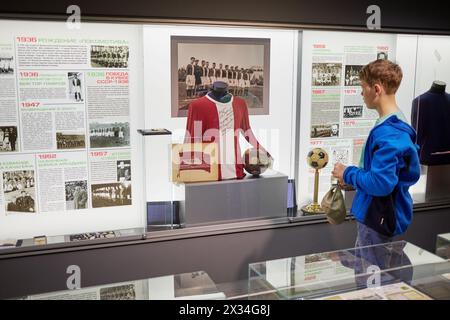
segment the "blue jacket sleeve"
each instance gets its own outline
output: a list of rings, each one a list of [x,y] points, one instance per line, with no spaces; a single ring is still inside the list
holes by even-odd
[[[376,196],[385,196],[390,194],[398,183],[397,171],[399,147],[395,145],[395,139],[391,142],[379,142],[379,149],[375,151],[371,164],[371,167],[369,171],[353,166],[348,166],[344,172],[344,182],[353,186],[358,190],[361,190],[369,195]]]

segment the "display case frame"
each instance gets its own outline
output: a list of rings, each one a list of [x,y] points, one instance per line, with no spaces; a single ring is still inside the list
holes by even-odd
[[[176,230],[149,232],[145,228],[133,230],[125,236],[117,237],[113,239],[97,239],[86,241],[68,243],[64,242],[53,243],[48,241],[43,245],[35,245],[32,239],[22,239],[28,246],[16,247],[10,246],[6,249],[0,250],[0,263],[13,259],[32,258],[42,255],[51,255],[72,252],[80,252],[88,249],[93,250],[104,248],[112,248],[124,246],[133,246],[146,245],[155,242],[173,241],[179,239],[187,240],[197,238],[213,237],[221,235],[243,233],[247,234],[265,230],[280,230],[286,228],[294,229],[300,226],[305,229],[318,224],[327,224],[326,219],[323,215],[313,217],[298,217],[271,219],[260,221],[249,221],[242,223],[231,223],[200,227],[194,227],[189,230]],[[156,24],[171,25],[240,27],[260,28],[345,31],[368,32],[383,32],[405,34],[437,34],[450,35],[450,30],[443,28],[429,27],[425,24],[417,28],[411,26],[402,28],[401,23],[395,27],[390,26],[379,31],[368,31],[365,25],[355,26],[346,26],[341,23],[325,24],[323,20],[316,23],[300,22],[295,23],[270,21],[270,16],[266,21],[260,20],[241,20],[213,18],[205,19],[193,14],[193,18],[186,18],[182,15],[178,18],[170,17],[161,17],[123,16],[120,9],[114,14],[97,15],[95,11],[87,11],[82,17],[82,22],[102,22],[140,24]],[[22,13],[12,10],[0,13],[2,19],[25,21],[66,21],[67,15],[52,5],[52,9],[46,10],[41,8]],[[426,215],[440,209],[450,209],[450,201],[444,200],[443,201],[421,202],[414,204],[414,211]],[[349,214],[346,223],[350,223],[353,219]],[[349,19],[345,19],[340,22],[345,22]],[[394,17],[398,17],[397,11]],[[295,107],[300,108],[300,104]],[[298,158],[294,161],[299,162]]]
[[[242,25],[238,23],[218,21],[208,21],[210,22],[201,21],[165,20],[164,25],[176,24],[183,25],[190,25],[194,26],[198,25],[211,26],[227,25],[237,27]],[[289,218],[286,213],[286,218],[266,219],[269,224],[273,222],[276,224],[289,223],[305,221],[326,221],[325,216],[321,215],[313,217],[306,217],[294,215],[291,214]],[[427,203],[419,201],[415,204],[415,208],[422,210],[436,207],[440,207],[449,205],[450,200],[441,200]],[[281,28],[283,25],[258,23],[242,24],[255,29],[268,27],[275,28]],[[318,30],[323,29],[319,26],[315,27],[311,26],[303,26],[300,30],[300,25],[290,25],[289,29],[297,30],[300,32],[304,30]],[[239,229],[240,224],[227,223],[222,225],[224,229],[229,229],[230,225]],[[85,16],[86,21],[103,21],[102,18],[96,20],[96,17]],[[294,150],[296,155],[294,161],[296,164],[301,160],[297,150]],[[10,248],[0,251],[3,253],[14,252],[13,246],[9,246]],[[206,229],[213,230],[221,229],[217,226],[212,225],[210,226],[206,226]],[[142,236],[141,232],[132,235],[137,238],[142,237],[147,237],[147,235]],[[142,21],[130,21],[125,18],[124,22],[133,23],[142,23]],[[351,28],[348,30],[364,32],[364,30],[356,28]],[[301,66],[298,66],[297,77],[300,77],[301,73]],[[40,246],[36,246],[37,249],[45,248],[46,244],[41,244]],[[95,232],[102,232],[113,231],[115,230],[96,230]],[[296,165],[295,172],[295,177],[299,176],[298,170]],[[254,225],[256,226],[261,225],[261,221],[255,221]],[[298,98],[296,108],[300,109],[300,101]],[[329,28],[325,27],[324,29],[331,30],[339,30],[339,28]],[[302,89],[300,87],[296,93],[298,97],[300,94]],[[247,223],[241,226],[245,227],[251,225],[252,223]],[[299,128],[297,121],[294,129],[297,130]],[[382,32],[389,33],[394,30],[385,30]],[[158,21],[148,20],[145,21],[155,23]],[[192,234],[195,234],[196,228],[192,229]],[[118,21],[121,19],[112,19],[112,21]],[[301,49],[298,52],[300,58]],[[198,230],[205,230],[205,228],[197,229]],[[28,243],[31,241],[27,240],[24,242]],[[120,234],[120,229],[116,231]],[[40,237],[40,233],[35,235]],[[88,229],[86,233],[91,232]],[[151,230],[148,230],[142,233],[145,233]],[[24,18],[24,20],[28,20],[28,18]],[[301,81],[298,82],[301,86]],[[25,239],[18,239],[19,241]],[[147,24],[150,26],[153,24]],[[348,216],[349,221],[350,216]]]

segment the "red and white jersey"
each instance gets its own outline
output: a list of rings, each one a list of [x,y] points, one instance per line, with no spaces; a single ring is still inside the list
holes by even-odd
[[[204,142],[216,142],[219,147],[219,180],[241,178],[245,176],[239,141],[239,135],[243,134],[246,140],[255,147],[265,151],[259,143],[251,130],[247,106],[244,100],[238,97],[232,96],[231,100],[227,103],[222,103],[215,100],[207,95],[190,102],[188,114],[185,143]]]

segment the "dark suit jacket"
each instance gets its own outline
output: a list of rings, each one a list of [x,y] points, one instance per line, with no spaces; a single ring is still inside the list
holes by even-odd
[[[450,164],[450,94],[446,93],[436,93],[428,91],[414,99],[412,104],[411,123],[417,134],[417,139],[416,143],[420,146],[420,163],[426,165],[439,165]]]

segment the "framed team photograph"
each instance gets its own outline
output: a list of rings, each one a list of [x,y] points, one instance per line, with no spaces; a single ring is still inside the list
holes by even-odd
[[[270,58],[270,39],[262,38],[197,37],[188,36],[171,36],[171,85],[172,89],[171,96],[171,117],[186,117],[189,105],[192,101],[205,95],[216,81],[225,82],[228,86],[228,92],[245,100],[250,115],[269,115]]]

